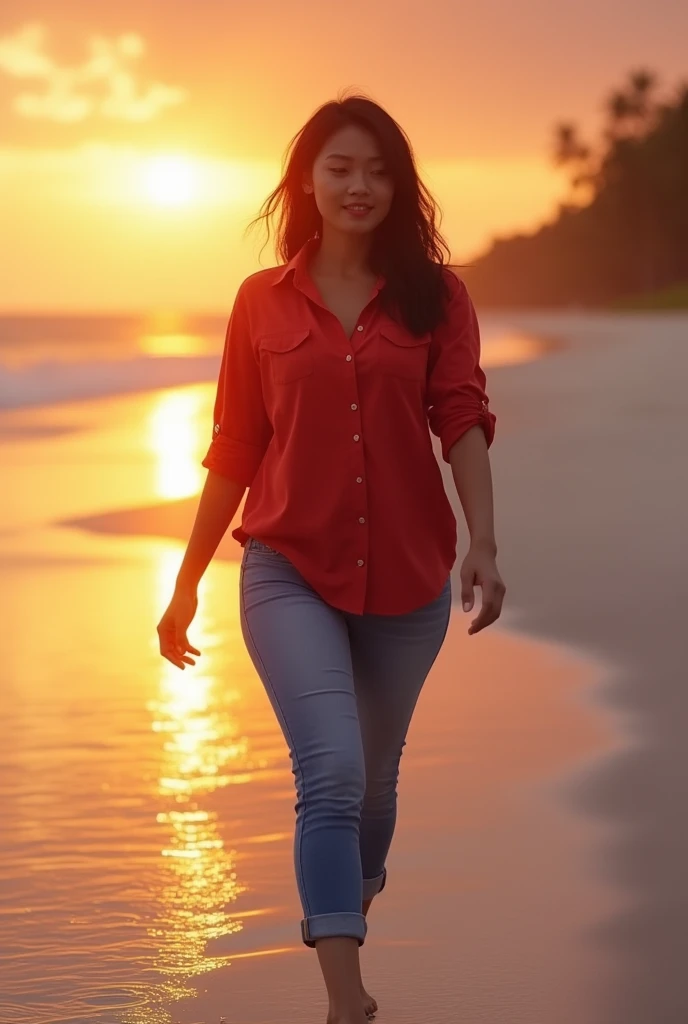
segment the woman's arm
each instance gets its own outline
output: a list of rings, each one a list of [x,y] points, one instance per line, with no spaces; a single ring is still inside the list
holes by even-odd
[[[200,656],[201,652],[189,642],[187,631],[195,615],[198,604],[197,589],[200,581],[238,507],[246,487],[211,470],[208,474],[201,496],[193,528],[182,563],[171,600],[157,627],[161,655],[183,671],[187,665],[194,665],[195,661],[189,655]]]
[[[478,548],[496,557],[497,549],[495,536],[492,476],[487,444],[483,428],[479,426],[473,426],[451,447],[449,454],[449,460],[457,493],[461,503],[469,532],[471,546]]]
[[[481,610],[469,627],[468,634],[475,634],[496,620],[500,614],[506,589],[496,566],[497,546],[494,527],[493,489],[487,442],[483,426],[475,425],[465,432],[449,451],[449,460],[458,496],[462,506],[470,537],[469,550],[461,566],[461,598],[464,611],[469,612],[474,606],[474,586],[481,586]]]
[[[478,632],[499,618],[505,589],[496,565],[497,544],[495,539],[492,478],[488,450],[494,438],[496,418],[489,408],[485,375],[480,363],[480,331],[476,312],[463,282],[448,271],[449,298],[444,322],[433,333],[428,388],[428,417],[431,430],[440,439],[443,459],[450,464],[457,493],[463,509],[470,537],[470,546],[461,568],[461,594],[464,611],[470,611],[474,604],[474,586],[479,585],[482,591],[482,609],[469,628],[469,634]]]
[[[246,489],[253,482],[268,445],[271,429],[263,403],[260,373],[251,342],[250,305],[247,284],[245,280],[238,290],[227,327],[214,405],[212,440],[202,464],[209,472],[204,486],[192,532],[177,581],[177,589],[195,592],[199,582],[237,510]]]
[[[209,471],[202,491],[194,523],[185,554],[176,581],[176,591],[195,594],[201,579],[238,508],[247,487],[213,471]]]
[[[180,567],[171,601],[158,626],[161,654],[179,668],[195,664],[189,653],[199,655],[199,651],[189,643],[187,631],[196,613],[198,585],[220,542],[235,515],[245,491],[253,482],[270,440],[271,428],[263,405],[260,373],[251,342],[250,306],[246,280],[239,288],[228,322],[214,405],[212,441],[202,464],[208,471],[187,548]]]

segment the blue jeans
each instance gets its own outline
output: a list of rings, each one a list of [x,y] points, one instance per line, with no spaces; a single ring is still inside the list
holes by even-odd
[[[301,940],[312,949],[318,939],[333,936],[355,937],[362,946],[368,929],[361,903],[381,891],[386,881],[385,862],[395,829],[399,764],[411,718],[424,682],[446,637],[451,607],[451,581],[449,577],[438,599],[405,615],[353,614],[336,609],[323,600],[283,554],[250,537],[244,548],[240,576],[240,610],[242,634],[250,656],[263,683],[289,748],[297,795],[294,852],[296,879],[304,916],[301,925]]]

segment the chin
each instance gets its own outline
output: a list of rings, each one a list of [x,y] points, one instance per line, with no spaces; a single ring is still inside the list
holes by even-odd
[[[333,225],[338,231],[355,235],[368,234],[372,233],[378,226],[380,221],[376,220],[371,222],[363,221],[358,222],[350,220],[349,218],[343,217],[341,221],[338,221],[336,225]]]
[[[370,225],[359,224],[361,225],[346,225],[343,230],[347,233],[355,235],[368,234],[372,234],[375,230],[378,224]]]

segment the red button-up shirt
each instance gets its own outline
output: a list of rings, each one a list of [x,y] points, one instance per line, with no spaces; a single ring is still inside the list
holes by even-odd
[[[448,462],[451,447],[472,425],[481,425],[491,445],[496,419],[488,407],[476,314],[464,284],[450,270],[445,270],[451,291],[445,323],[419,338],[383,311],[377,297],[385,281],[379,276],[351,338],[324,303],[308,269],[313,239],[288,264],[254,273],[240,285],[228,324],[215,402],[213,439],[202,466],[248,487],[241,525],[231,534],[243,547],[251,535],[285,555],[317,593],[332,606],[352,613],[403,614],[437,598],[456,559],[456,521],[433,449],[430,430],[440,439],[443,459]]]

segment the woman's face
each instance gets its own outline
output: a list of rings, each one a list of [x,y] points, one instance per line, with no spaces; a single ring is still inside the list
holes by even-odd
[[[324,223],[339,231],[360,234],[371,232],[385,219],[391,206],[394,190],[393,178],[384,164],[376,138],[359,126],[349,125],[332,135],[316,158],[312,171],[312,179],[304,181],[304,189],[314,194],[315,201]]]

